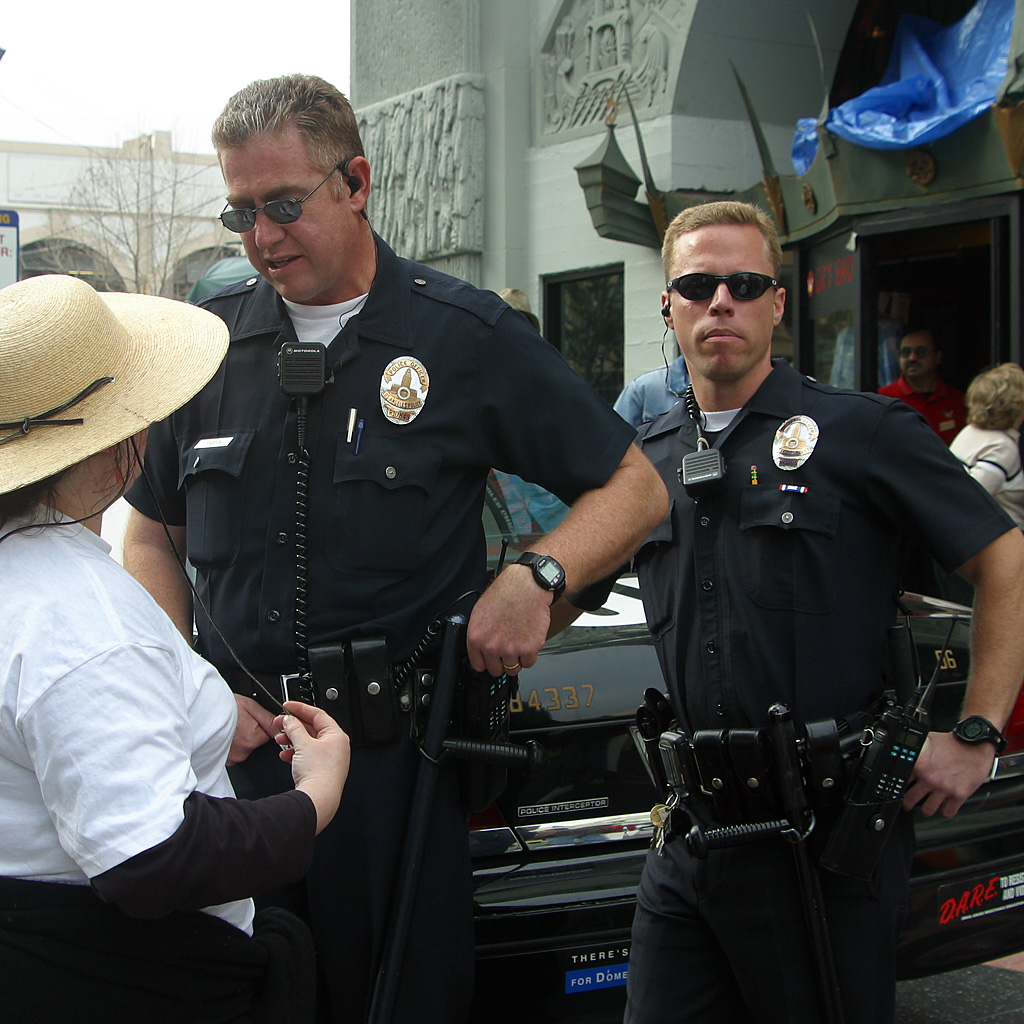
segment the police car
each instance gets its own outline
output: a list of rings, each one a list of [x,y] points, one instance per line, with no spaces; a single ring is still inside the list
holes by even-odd
[[[496,803],[471,819],[470,841],[474,867],[477,977],[473,1022],[621,1021],[625,996],[634,895],[652,835],[650,808],[657,798],[629,730],[646,686],[664,687],[646,626],[636,578],[626,576],[617,583],[606,605],[549,642],[535,667],[522,675],[510,709],[512,739],[540,741],[549,753],[549,765],[533,778],[511,772],[508,787]],[[1020,700],[1007,730],[1008,742],[994,776],[953,819],[917,817],[909,912],[897,953],[900,977],[913,978],[989,961],[1024,949],[1024,700]],[[970,610],[946,601],[910,596],[913,632],[921,664],[941,663],[932,715],[934,729],[951,729],[957,719],[968,669]],[[529,518],[492,485],[485,518],[492,557],[506,540],[510,559],[536,539],[524,525]]]

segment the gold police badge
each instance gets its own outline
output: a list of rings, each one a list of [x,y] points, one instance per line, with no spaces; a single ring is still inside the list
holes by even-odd
[[[773,442],[773,460],[776,466],[783,470],[795,470],[804,464],[812,454],[819,436],[819,428],[815,421],[808,416],[798,415],[788,419],[777,429]]]
[[[391,422],[398,425],[408,424],[418,416],[425,403],[429,389],[429,376],[423,364],[415,358],[406,356],[395,359],[383,371],[380,390],[381,408],[386,418]]]

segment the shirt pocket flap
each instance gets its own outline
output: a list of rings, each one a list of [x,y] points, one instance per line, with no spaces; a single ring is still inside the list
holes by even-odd
[[[752,487],[743,491],[741,499],[740,530],[747,530],[757,527],[773,527],[785,530],[808,530],[832,538],[837,535],[840,513],[840,501],[837,496],[819,491],[811,492],[785,491],[768,488]]]
[[[201,438],[182,447],[179,463],[179,488],[190,477],[210,471],[219,471],[237,478],[241,473],[250,446],[254,436],[255,431],[246,431]]]
[[[385,438],[368,438],[364,436],[358,445],[345,443],[338,444],[334,473],[334,484],[369,481],[387,490],[411,486],[430,492],[435,482],[441,462],[441,451],[431,446]]]

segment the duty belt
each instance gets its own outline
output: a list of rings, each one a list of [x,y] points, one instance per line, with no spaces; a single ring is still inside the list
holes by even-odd
[[[666,775],[665,783],[678,800],[704,822],[730,825],[765,821],[777,818],[782,810],[775,774],[774,755],[768,729],[735,728],[695,731],[691,737],[673,728],[662,732],[656,742]],[[845,718],[813,721],[796,728],[800,738],[800,763],[810,806],[821,811],[836,806],[843,797],[845,777],[844,760],[859,751],[861,731],[872,719],[868,713],[858,713]]]
[[[275,673],[255,672],[251,674],[237,667],[221,671],[234,693],[252,698],[269,711],[279,714],[283,700],[302,699],[302,692],[311,693],[315,704],[329,712],[349,735],[354,746],[388,743],[398,736],[399,713],[429,707],[435,653],[420,646],[414,658],[399,666],[392,665],[384,637],[365,637],[311,645],[308,649],[310,676],[303,676],[299,671]]]

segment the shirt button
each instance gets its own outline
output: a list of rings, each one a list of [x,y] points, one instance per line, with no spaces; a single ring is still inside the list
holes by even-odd
[[[781,514],[781,521],[787,525],[793,521],[794,517],[792,512],[787,511]]]
[[[293,464],[297,461],[297,457],[295,453],[288,453],[287,458],[287,463]]]
[[[706,644],[706,649],[707,653],[711,654],[715,654],[717,650],[717,644],[713,641],[711,641]]]
[[[285,532],[281,532],[276,535],[275,541],[279,545],[283,545],[287,544],[289,539],[289,535]]]
[[[704,580],[701,584],[701,588],[705,591],[711,591],[714,585],[711,580]]]
[[[280,617],[280,612],[276,610],[272,609],[267,612],[266,617],[268,622],[275,623],[279,621]]]
[[[700,524],[702,527],[706,527],[709,525],[710,521],[709,517],[703,516],[700,520]]]
[[[388,466],[385,470],[385,476],[390,480],[394,480],[397,474],[396,469],[392,466]]]
[[[715,709],[717,714],[720,716],[725,716],[725,711],[724,707],[721,703],[717,704]]]

